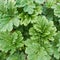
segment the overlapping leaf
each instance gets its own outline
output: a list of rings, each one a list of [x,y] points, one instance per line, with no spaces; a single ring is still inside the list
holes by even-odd
[[[56,4],[56,0],[46,0],[46,4],[45,2],[46,7],[50,8]]]
[[[57,34],[57,39],[59,42],[57,45],[59,53],[60,51],[60,30]]]
[[[0,9],[0,15],[1,13],[0,17],[0,31],[7,31],[5,30],[11,31],[13,29],[13,25],[17,27],[19,26],[19,19],[17,15],[17,10],[15,6],[15,2],[16,4],[15,0],[5,0],[4,4],[3,5],[3,0],[0,5],[1,6]],[[3,6],[3,10],[2,8]],[[3,12],[1,12],[1,11],[2,11]]]
[[[42,4],[47,1],[45,0],[34,0],[35,2],[39,4]]]
[[[57,33],[55,37],[54,36],[55,39],[53,45],[54,43],[53,48],[54,52],[54,56],[57,60],[58,59],[60,58],[60,31],[58,32]]]
[[[18,54],[20,53],[14,53],[14,54],[9,56],[7,59],[8,60],[25,60],[25,56],[23,52],[22,53]]]
[[[35,35],[35,37],[39,37],[41,40],[41,38],[45,40],[46,39],[50,39],[51,40],[55,34],[56,30],[56,28],[53,23],[52,21],[48,21],[45,16],[39,16],[37,20],[36,24],[34,24],[32,28],[30,28],[29,32],[30,30],[29,34],[30,32],[30,36],[31,34],[33,38]]]
[[[7,54],[4,53],[6,52],[0,52],[0,60],[5,60],[7,58]]]
[[[25,13],[21,13],[20,15],[19,13],[20,20],[20,24],[26,26],[31,22],[31,23],[36,22],[36,18],[38,18],[37,15],[39,13],[36,13],[36,15],[29,15]]]
[[[31,44],[31,45],[26,48],[26,53],[28,54],[27,58],[29,59],[27,60],[34,60],[32,59],[37,60],[50,60],[51,57],[50,57],[44,47],[40,46],[40,44],[34,43]],[[32,52],[31,53],[31,51],[32,51]]]
[[[43,12],[42,13],[46,16],[48,20],[53,20],[54,18],[54,10],[49,8],[44,7],[43,10]]]
[[[39,13],[41,14],[41,6],[40,5],[38,5],[38,7],[36,6],[37,4],[34,3],[34,1],[37,2],[39,4],[39,3],[43,3],[44,2],[44,0],[43,1],[42,0],[40,1],[39,0],[37,1],[37,0],[31,0],[29,1],[29,0],[16,0],[16,5],[17,7],[21,8],[22,6],[24,12],[27,12],[28,14],[33,14],[36,8],[37,9],[37,13],[38,13],[38,11],[39,11]],[[38,7],[40,7],[38,8]],[[40,11],[39,10],[40,10]]]
[[[53,46],[50,41],[54,42],[52,41],[54,40],[53,37],[54,36],[56,35],[56,29],[52,21],[48,21],[45,16],[39,16],[38,18],[40,19],[38,20],[34,23],[32,28],[30,28],[29,33],[31,36],[31,38],[26,41],[25,42],[26,47],[27,45],[26,52],[28,54],[28,58],[27,56],[28,60],[34,60],[32,59],[37,60],[50,60],[51,58],[51,54],[52,56],[54,49],[53,51]],[[32,51],[32,52],[31,53],[31,51]]]
[[[35,22],[38,17],[39,14],[42,14],[42,6],[40,5],[41,6],[37,5],[34,11],[34,14],[30,15],[26,13],[22,12],[19,14],[20,22],[20,24],[26,26],[31,22],[31,23]]]
[[[18,31],[13,33],[12,34],[8,32],[1,32],[0,35],[0,50],[6,52],[8,52],[10,49],[10,52],[11,54],[15,52],[17,48],[18,49],[21,49],[19,48],[23,47],[23,38],[21,32]]]
[[[16,0],[17,5],[16,3],[17,7],[23,7],[24,12],[28,12],[28,14],[32,14],[34,11],[35,5],[33,1],[33,0],[28,1],[30,0]]]
[[[53,7],[54,9],[54,15],[57,15],[55,16],[60,17],[60,3],[58,3]]]
[[[23,12],[28,12],[28,14],[33,14],[35,6],[35,3],[34,5],[33,0],[27,1],[29,0],[27,0],[26,5],[23,10],[25,11]]]

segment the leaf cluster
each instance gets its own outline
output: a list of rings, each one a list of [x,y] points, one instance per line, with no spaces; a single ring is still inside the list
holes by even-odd
[[[60,0],[0,0],[0,60],[60,60]]]

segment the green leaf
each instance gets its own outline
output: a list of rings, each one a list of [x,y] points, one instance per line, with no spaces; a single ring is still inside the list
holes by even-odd
[[[57,0],[47,0],[45,4],[46,7],[50,8],[55,5],[56,1]]]
[[[0,60],[5,60],[7,58],[7,54],[4,52],[0,52]]]
[[[34,0],[35,2],[39,4],[42,4],[46,1],[44,0]]]
[[[59,30],[54,38],[55,39],[53,45],[54,43],[53,48],[54,52],[54,56],[57,60],[58,59],[60,58],[60,32]]]
[[[20,54],[20,60],[26,60],[26,56],[22,51]]]
[[[3,3],[4,9],[5,7],[6,12],[2,11],[1,13],[0,20],[0,31],[12,31],[13,27],[13,25],[17,27],[19,26],[19,19],[17,14],[17,10],[15,6],[15,1],[14,0],[10,0],[8,1],[4,1],[6,2],[5,6]],[[2,7],[1,8],[3,11]],[[3,21],[3,22],[2,23],[2,21]]]
[[[15,54],[9,56],[7,59],[8,60],[25,60],[25,56],[23,52],[19,53],[21,54],[17,53],[13,53]]]
[[[16,0],[16,7],[24,7],[26,4],[26,0]]]
[[[21,20],[20,19],[20,24],[23,25],[23,23],[25,27],[26,26],[30,23],[31,19],[31,17],[27,14],[22,13],[20,14],[19,15],[19,16]]]
[[[6,0],[0,0],[0,14],[3,13],[1,14],[6,13],[7,9],[6,11]]]
[[[25,11],[23,12],[28,12],[28,14],[33,14],[35,6],[35,3],[34,5],[33,0],[27,1],[29,0],[27,0],[26,5],[23,10]]]
[[[6,59],[9,60],[19,60],[19,55],[17,54],[15,54],[10,56]]]
[[[58,32],[56,37],[58,37],[55,39],[59,41],[57,45],[59,53],[60,51],[60,31]]]
[[[49,8],[44,7],[43,10],[43,12],[42,12],[46,17],[49,21],[54,19],[54,10]]]
[[[59,4],[60,0],[56,0],[57,4],[58,2]]]
[[[33,14],[35,6],[34,2],[32,1],[34,0],[27,1],[29,0],[16,0],[16,6],[20,8],[21,7],[23,7],[24,12],[27,12],[29,14]]]
[[[60,58],[60,55],[57,48],[54,48],[54,56],[57,60],[58,59]]]
[[[36,22],[36,18],[37,18],[36,14],[31,15],[23,13],[21,13],[20,15],[19,13],[20,23],[20,24],[26,26],[31,22],[32,23]]]
[[[53,40],[53,36],[57,35],[56,34],[56,28],[53,23],[53,21],[48,21],[45,16],[39,16],[37,19],[36,23],[32,25],[34,26],[31,28],[30,27],[29,34],[33,37],[39,37],[39,39],[46,40]]]
[[[39,44],[35,43],[32,43],[31,45],[27,47],[25,52],[28,54],[27,59],[30,60],[34,60],[32,59],[37,60],[50,60],[50,58],[51,58],[45,50],[43,46],[42,48]]]
[[[23,39],[22,35],[20,31],[17,31],[13,33],[12,34],[8,32],[0,32],[0,50],[6,52],[8,52],[10,49],[10,53],[13,54],[16,50],[17,49],[21,49],[19,48],[23,47],[24,43],[23,45]]]
[[[13,25],[17,27],[18,27],[20,22],[18,18],[13,18],[13,19],[6,17],[8,18],[4,18],[0,19],[0,31],[12,31],[13,27]],[[3,22],[2,23],[2,21],[3,21]]]
[[[43,10],[42,6],[38,5],[37,7],[36,5],[35,12],[36,15],[42,14],[42,8]]]
[[[60,17],[60,3],[57,3],[54,7],[53,5],[54,11],[54,15],[58,17]]]

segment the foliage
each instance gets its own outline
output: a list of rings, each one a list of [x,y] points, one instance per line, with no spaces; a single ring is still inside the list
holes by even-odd
[[[5,32],[1,32],[0,35],[0,50],[7,52],[10,50],[10,52],[11,54],[15,52],[18,47],[19,49],[24,45],[23,42],[23,38],[20,31],[18,31],[13,33]],[[3,46],[3,44],[4,44],[4,45]]]
[[[0,60],[60,60],[60,0],[0,0]]]

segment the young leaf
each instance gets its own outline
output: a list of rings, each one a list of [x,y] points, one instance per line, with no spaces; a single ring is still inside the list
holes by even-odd
[[[19,13],[20,20],[20,24],[26,26],[31,22],[32,23],[36,22],[37,15],[35,14],[36,15],[31,15],[23,13],[21,13],[20,15]]]
[[[45,50],[43,46],[42,48],[40,45],[41,44],[33,43],[31,45],[27,47],[25,52],[28,54],[27,59],[30,60],[34,60],[32,59],[37,60],[50,60],[50,58],[51,58]],[[31,51],[32,51],[32,52],[31,53]]]
[[[58,3],[53,7],[54,9],[54,15],[58,17],[60,17],[60,3]]]
[[[19,53],[21,54],[17,53],[13,53],[15,54],[9,56],[7,59],[8,60],[25,60],[25,56],[23,52]]]
[[[23,10],[25,11],[23,12],[28,12],[28,14],[33,14],[35,6],[35,3],[34,5],[33,0],[27,1],[29,0],[27,0],[26,5]]]
[[[55,5],[56,1],[57,0],[46,0],[46,4],[45,2],[46,7],[50,8]]]
[[[34,0],[35,2],[39,4],[43,4],[46,0]]]
[[[13,0],[6,0],[8,1],[5,0],[4,4],[2,3],[0,3],[4,5],[0,5],[0,6],[3,6],[6,11],[5,12],[3,11],[1,12],[0,21],[0,31],[7,31],[5,30],[9,31],[12,31],[13,27],[13,25],[17,27],[19,26],[19,19],[17,15],[17,10],[15,5],[15,1]],[[1,10],[0,11],[3,10],[2,7],[0,8]],[[6,5],[5,3],[6,1]],[[2,21],[3,21],[3,22],[2,23]]]
[[[53,40],[53,36],[55,36],[56,32],[56,28],[53,23],[52,21],[48,21],[45,16],[39,16],[37,19],[36,23],[32,25],[34,26],[31,28],[30,27],[29,34],[33,37],[39,37],[40,39],[47,40]]]
[[[30,0],[16,0],[16,6],[20,8],[23,7],[24,12],[27,12],[29,14],[33,14],[35,6],[34,2],[33,1],[33,0],[28,1]]]
[[[12,34],[8,32],[0,32],[0,50],[6,52],[8,52],[10,49],[10,53],[13,54],[16,50],[17,49],[21,49],[19,48],[23,47],[24,43],[23,45],[23,39],[22,35],[20,31],[17,31],[13,33]]]

